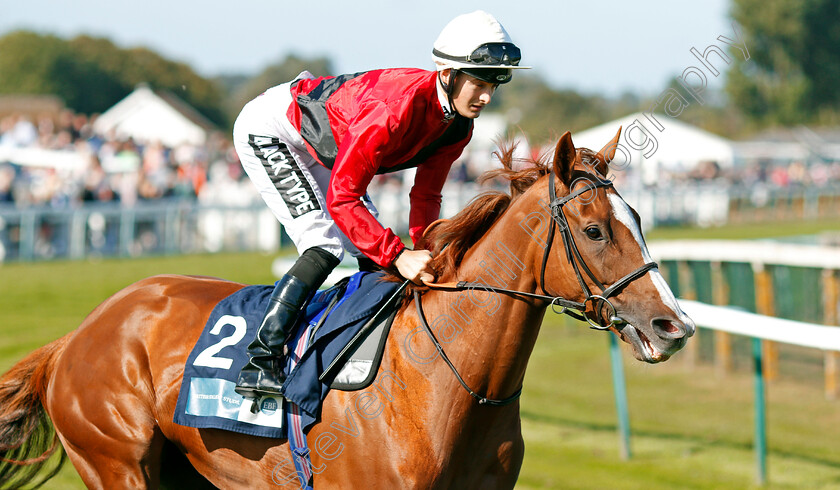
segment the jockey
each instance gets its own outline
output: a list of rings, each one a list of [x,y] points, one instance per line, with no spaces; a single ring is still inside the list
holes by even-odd
[[[424,249],[423,232],[439,216],[442,188],[450,168],[472,136],[473,121],[490,101],[497,86],[509,82],[520,60],[520,52],[498,21],[486,12],[478,11],[456,17],[441,31],[432,51],[436,72],[417,69],[386,69],[319,79],[304,71],[293,81],[271,88],[244,106],[234,125],[234,145],[246,172],[301,254],[296,262],[276,284],[255,339],[248,347],[249,361],[239,375],[236,392],[248,398],[282,394],[284,356],[283,347],[305,301],[339,263],[345,250],[357,258],[363,270],[375,265],[396,270],[403,277],[415,283],[434,280],[430,252]],[[399,237],[376,221],[378,213],[365,192],[374,175],[416,167],[416,176],[410,195],[409,233],[415,249],[406,248]]]

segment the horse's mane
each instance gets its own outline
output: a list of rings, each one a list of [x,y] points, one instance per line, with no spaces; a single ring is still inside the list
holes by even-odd
[[[474,198],[465,208],[452,218],[435,222],[426,230],[425,237],[433,256],[432,266],[439,277],[448,275],[454,271],[468,249],[479,240],[504,212],[512,201],[527,190],[541,177],[551,171],[552,167],[546,155],[535,158],[523,160],[514,158],[515,145],[501,147],[495,154],[503,166],[486,172],[478,179],[480,183],[499,177],[510,182],[510,194],[498,191],[487,191]],[[515,171],[514,164],[521,168]]]

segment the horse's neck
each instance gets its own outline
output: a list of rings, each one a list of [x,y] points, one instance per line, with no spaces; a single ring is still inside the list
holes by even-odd
[[[463,369],[461,373],[478,382],[473,389],[484,388],[490,397],[505,398],[521,386],[525,370],[545,309],[541,302],[494,291],[478,286],[459,293],[435,292],[435,310],[452,320],[452,330],[460,329],[455,337],[444,347]],[[529,236],[520,229],[518,222],[524,214],[516,210],[522,206],[513,206],[491,228],[465,255],[456,273],[457,280],[478,283],[492,287],[535,293],[536,285],[534,269],[536,249]]]

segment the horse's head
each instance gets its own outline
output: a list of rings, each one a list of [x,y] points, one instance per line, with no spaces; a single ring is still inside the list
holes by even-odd
[[[552,171],[547,175],[549,192],[543,196],[553,203],[549,205],[556,230],[536,270],[541,270],[540,285],[549,294],[557,293],[584,304],[587,318],[595,328],[612,330],[623,340],[632,345],[636,359],[653,363],[666,360],[683,346],[696,329],[694,323],[680,308],[673,294],[649,254],[642,233],[638,214],[621,198],[607,178],[610,162],[614,157],[621,128],[615,138],[597,153],[587,149],[576,149],[568,132],[561,137],[556,147]],[[546,186],[533,186],[544,192]]]

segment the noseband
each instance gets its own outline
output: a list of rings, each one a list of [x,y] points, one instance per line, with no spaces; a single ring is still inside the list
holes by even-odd
[[[554,180],[556,175],[552,172],[549,179],[549,210],[552,218],[544,250],[540,274],[540,287],[544,294],[540,294],[494,287],[485,284],[463,281],[452,284],[427,284],[432,288],[447,291],[458,291],[476,287],[489,291],[499,292],[517,296],[540,299],[549,303],[553,311],[569,315],[579,320],[589,322],[590,328],[607,331],[610,327],[628,323],[618,315],[615,306],[608,300],[635,280],[643,276],[649,271],[658,267],[657,262],[648,262],[607,287],[597,279],[582,257],[574,239],[564,211],[564,205],[574,200],[586,191],[614,186],[611,181],[598,178],[594,181],[588,180],[590,185],[562,197],[557,197]],[[566,255],[574,270],[582,291],[586,297],[582,303],[549,294],[545,286],[545,274],[556,228],[560,229]],[[435,346],[436,350],[468,393],[482,405],[503,406],[513,402],[521,395],[521,387],[510,397],[498,400],[479,395],[468,386],[446,354],[429,326],[422,308],[420,291],[415,288],[414,295],[417,312],[421,323]],[[584,278],[584,273],[601,290],[600,294],[593,294]],[[605,306],[612,312],[608,317],[608,322],[602,325],[600,313]],[[586,314],[589,305],[596,316],[595,320]]]

